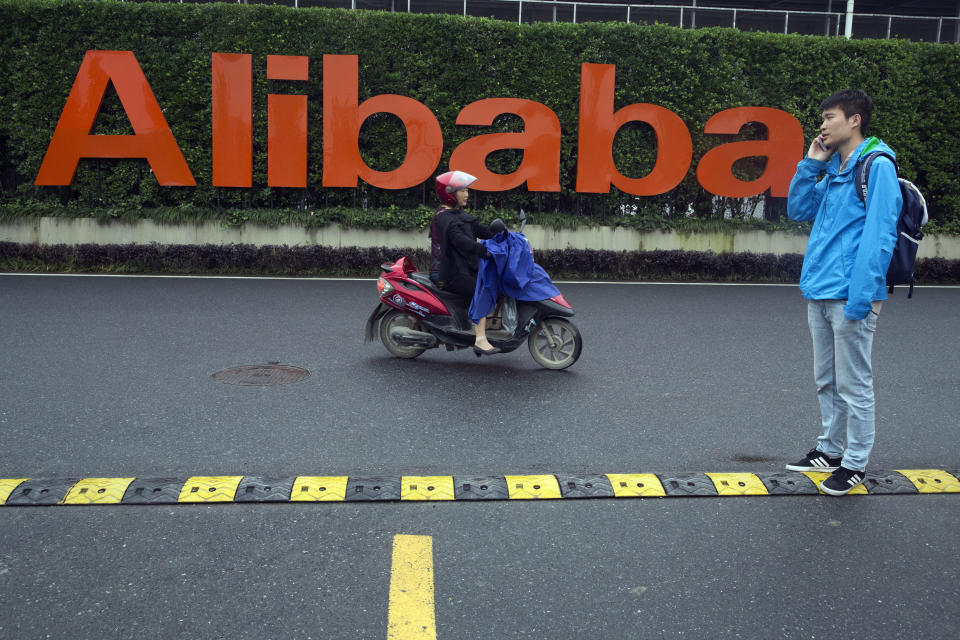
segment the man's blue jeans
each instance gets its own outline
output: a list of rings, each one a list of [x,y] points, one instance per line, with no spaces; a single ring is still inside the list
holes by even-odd
[[[813,342],[814,370],[822,421],[822,432],[818,439],[817,449],[831,457],[842,457],[842,466],[852,470],[865,470],[875,437],[875,400],[872,371],[871,352],[878,316],[871,311],[862,321],[850,321],[843,314],[844,300],[818,300],[808,302],[808,322]]]

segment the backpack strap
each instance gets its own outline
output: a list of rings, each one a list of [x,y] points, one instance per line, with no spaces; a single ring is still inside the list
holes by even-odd
[[[896,170],[899,175],[899,169],[895,158],[889,153],[882,151],[872,151],[861,156],[856,167],[855,181],[856,191],[861,202],[866,203],[869,171],[874,161],[877,157],[885,157],[892,161]]]

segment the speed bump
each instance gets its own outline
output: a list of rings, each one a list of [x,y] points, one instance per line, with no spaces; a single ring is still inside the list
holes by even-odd
[[[864,484],[867,488],[867,493],[872,495],[881,494],[916,494],[918,492],[914,484],[906,477],[900,473],[891,471],[878,473],[868,472],[864,480]]]
[[[816,496],[822,493],[818,485],[831,474],[824,472],[800,472],[779,471],[756,473],[691,473],[661,474],[645,473],[504,475],[496,476],[383,476],[379,475],[333,476],[194,476],[185,480],[171,477],[150,478],[113,477],[65,478],[0,478],[0,506],[105,505],[149,505],[195,503],[288,503],[369,501],[374,502],[463,501],[677,497],[760,496]],[[849,493],[853,494],[882,495],[960,494],[960,472],[933,469],[867,472],[864,482]]]
[[[387,476],[350,476],[348,480],[345,497],[345,501],[392,501],[400,499],[400,478]]]
[[[955,493],[960,492],[960,481],[955,477],[943,471],[934,469],[924,469],[920,470],[896,470],[901,474],[908,478],[915,486],[919,493]]]
[[[28,479],[26,478],[21,478],[17,479],[0,479],[0,505],[5,504],[9,496],[17,487]]]
[[[99,504],[120,504],[128,487],[134,478],[129,478],[86,478],[79,481],[70,489],[63,500],[64,504],[84,505]]]
[[[509,475],[505,476],[510,500],[553,499],[558,499],[562,497],[556,478],[552,475]]]
[[[820,493],[818,488],[812,480],[800,473],[794,472],[787,471],[783,472],[778,472],[757,474],[767,490],[769,495],[817,495]]]
[[[315,502],[344,501],[348,479],[348,476],[298,476],[294,481],[290,496],[290,500],[294,502]]]
[[[619,498],[626,497],[662,497],[667,496],[659,479],[655,474],[646,473],[644,474],[606,474],[612,485],[615,496]]]
[[[557,474],[556,477],[562,493],[562,497],[567,499],[574,498],[586,498],[613,497],[614,493],[609,479],[602,475],[577,475]]]
[[[506,481],[503,476],[496,477],[488,476],[455,476],[454,480],[456,492],[455,500],[509,500],[509,492],[507,488]]]
[[[714,484],[706,474],[698,473],[685,473],[660,476],[660,479],[665,491],[668,496],[715,496],[719,495]]]
[[[816,485],[818,492],[824,494],[823,490],[820,487],[821,483],[829,477],[832,473],[824,472],[808,471],[810,472],[801,472],[806,476]],[[863,495],[868,493],[867,488],[864,484],[860,484],[848,492],[848,495]]]
[[[291,491],[295,477],[284,477],[280,478],[268,477],[245,476],[237,487],[235,499],[236,502],[283,502],[291,499]]]
[[[141,504],[148,505],[177,504],[181,490],[184,485],[184,480],[175,478],[151,478],[136,478],[128,487],[122,501],[123,504]]]
[[[45,479],[31,478],[20,483],[8,497],[4,504],[10,506],[16,505],[25,506],[47,506],[60,504],[68,493],[71,487],[77,483],[78,479]]]
[[[454,500],[454,480],[452,476],[403,476],[401,482],[401,500],[408,501],[445,501]]]
[[[196,476],[188,479],[181,490],[177,501],[183,503],[194,503],[233,502],[240,482],[244,476]]]
[[[719,496],[739,496],[762,495],[770,495],[765,486],[758,476],[752,473],[708,473],[706,474],[713,482]]]

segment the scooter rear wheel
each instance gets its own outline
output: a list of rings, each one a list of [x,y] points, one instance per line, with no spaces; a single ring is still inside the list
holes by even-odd
[[[567,320],[562,318],[545,318],[533,329],[528,338],[528,345],[531,355],[536,362],[543,367],[555,370],[565,369],[576,362],[582,352],[582,339],[577,327]]]
[[[427,348],[397,344],[390,336],[391,329],[398,327],[404,327],[416,330],[419,330],[418,323],[408,314],[395,310],[391,310],[381,318],[379,331],[381,340],[388,351],[396,357],[408,359],[416,358],[424,352]]]

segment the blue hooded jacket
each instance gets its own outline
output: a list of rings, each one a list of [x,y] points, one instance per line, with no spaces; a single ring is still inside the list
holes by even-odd
[[[814,220],[803,263],[800,286],[803,297],[812,300],[846,300],[844,315],[849,320],[863,320],[871,310],[871,301],[887,300],[885,281],[893,249],[897,240],[897,224],[902,203],[895,165],[887,158],[877,157],[870,170],[866,203],[862,202],[856,192],[855,181],[856,170],[863,154],[873,151],[883,151],[893,155],[893,151],[879,139],[870,137],[857,147],[844,171],[839,171],[842,160],[837,152],[826,162],[806,157],[799,162],[789,190],[787,209],[790,218],[799,221]],[[822,180],[816,180],[820,174],[825,174]]]
[[[502,232],[483,242],[491,255],[489,259],[484,258],[479,260],[479,269],[474,296],[469,309],[470,318],[475,325],[494,309],[500,291],[517,300],[524,301],[533,301],[546,300],[560,294],[545,270],[534,262],[529,243],[523,234],[512,232]]]

